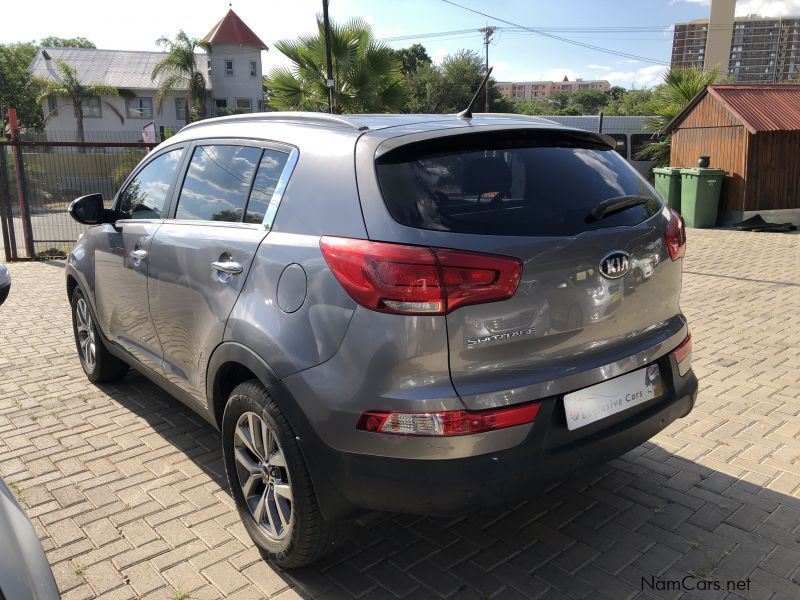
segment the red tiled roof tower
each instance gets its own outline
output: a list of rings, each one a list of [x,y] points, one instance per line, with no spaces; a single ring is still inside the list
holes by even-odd
[[[226,44],[248,46],[253,46],[264,50],[268,49],[267,45],[252,31],[231,8],[226,15],[221,19],[203,39],[204,42],[211,44]]]

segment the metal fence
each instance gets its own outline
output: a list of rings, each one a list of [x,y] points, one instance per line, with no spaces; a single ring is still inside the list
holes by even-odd
[[[116,141],[89,141],[79,142],[72,139],[37,139],[37,135],[18,135],[12,140],[0,141],[0,221],[4,256],[6,261],[66,256],[85,227],[72,220],[67,211],[70,202],[77,197],[91,193],[101,193],[108,204],[124,179],[155,144],[124,140]],[[106,138],[115,139],[111,133]]]

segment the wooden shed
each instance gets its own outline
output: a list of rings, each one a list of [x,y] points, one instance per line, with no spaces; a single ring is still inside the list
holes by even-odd
[[[666,128],[666,133],[671,134],[671,166],[694,167],[701,155],[710,155],[711,167],[724,169],[727,173],[722,195],[720,223],[727,224],[758,214],[770,221],[800,223],[800,84],[722,84],[709,86],[695,97],[689,104]]]

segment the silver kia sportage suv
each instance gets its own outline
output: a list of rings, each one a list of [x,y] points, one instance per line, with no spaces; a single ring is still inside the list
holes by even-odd
[[[341,538],[345,523],[360,509],[451,515],[535,492],[537,483],[625,453],[692,410],[699,385],[690,368],[691,346],[688,324],[679,307],[685,236],[682,220],[614,150],[613,139],[538,119],[499,115],[382,115],[340,116],[300,113],[264,113],[206,120],[188,126],[156,148],[135,168],[108,209],[99,195],[83,196],[70,206],[72,216],[90,226],[69,257],[66,272],[78,354],[89,380],[99,382],[122,376],[131,365],[219,428],[229,483],[244,524],[263,555],[288,568],[315,560]]]

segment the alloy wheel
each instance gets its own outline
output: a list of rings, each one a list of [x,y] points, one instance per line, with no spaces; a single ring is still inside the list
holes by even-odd
[[[253,412],[245,412],[238,419],[234,433],[234,455],[239,484],[246,503],[253,518],[268,538],[275,541],[283,539],[290,533],[294,523],[292,490],[284,454],[274,431],[260,416]]]
[[[76,304],[76,325],[78,342],[82,360],[87,367],[89,371],[94,370],[96,361],[96,346],[95,331],[91,315],[85,298],[79,298]]]

